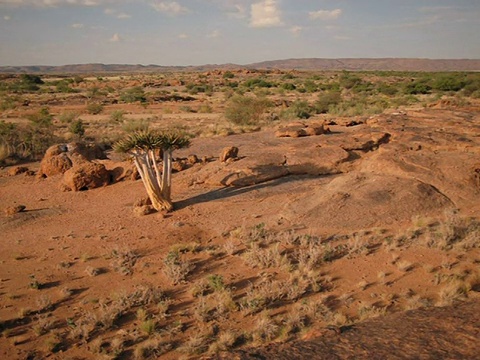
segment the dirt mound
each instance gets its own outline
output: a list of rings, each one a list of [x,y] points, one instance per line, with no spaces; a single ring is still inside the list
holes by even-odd
[[[411,220],[415,216],[421,214],[425,216],[436,215],[444,209],[455,206],[450,200],[433,186],[411,178],[404,178],[388,175],[378,175],[358,172],[334,177],[326,186],[315,188],[307,195],[295,199],[287,214],[291,217],[301,218],[306,223],[318,224],[324,227],[340,230],[346,227],[357,230],[367,228],[382,226],[390,226]]]
[[[374,319],[350,327],[325,329],[318,338],[303,342],[297,342],[290,344],[272,344],[263,349],[250,349],[216,357],[214,359],[235,359],[239,360],[258,359],[267,359],[290,360],[311,358],[312,359],[406,359],[411,358],[432,359],[478,359],[478,335],[480,331],[480,302],[476,301],[453,307],[418,310],[395,314],[386,317]]]

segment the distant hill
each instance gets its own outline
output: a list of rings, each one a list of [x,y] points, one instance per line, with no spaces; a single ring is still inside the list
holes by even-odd
[[[301,58],[303,59],[291,59],[267,61],[244,65],[230,64],[210,64],[198,66],[170,66],[148,65],[108,64],[77,64],[58,66],[0,66],[0,73],[27,73],[50,74],[71,74],[75,73],[88,74],[121,73],[136,73],[184,71],[204,71],[234,69],[269,69],[292,70],[318,70],[379,71],[425,71],[429,72],[448,71],[480,71],[480,59],[425,59],[403,58],[355,58],[347,59]]]
[[[374,58],[330,59],[310,58],[308,59],[294,59],[267,61],[251,64],[247,67],[262,69],[285,69],[308,70],[325,70],[374,71],[430,71],[434,72],[439,71],[480,71],[480,59],[425,59],[403,58]]]

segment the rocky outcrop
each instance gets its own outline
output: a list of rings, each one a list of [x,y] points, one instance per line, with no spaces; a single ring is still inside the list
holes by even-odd
[[[299,122],[295,122],[287,125],[288,126],[280,127],[275,133],[275,137],[290,137],[294,138],[308,136],[315,136],[331,132],[324,122],[320,123],[316,122],[309,123]]]
[[[103,164],[96,163],[88,161],[77,161],[72,168],[71,168],[64,173],[63,182],[63,189],[67,191],[82,191],[105,186],[110,183],[110,174]]]
[[[222,151],[220,156],[220,160],[221,162],[225,162],[230,159],[234,159],[238,157],[239,148],[233,146],[231,147],[225,147]]]
[[[103,149],[99,145],[95,144],[73,143],[63,144],[54,145],[48,148],[41,162],[39,174],[40,177],[48,177],[63,174],[73,166],[76,159],[91,161],[98,159],[105,159],[107,158]]]

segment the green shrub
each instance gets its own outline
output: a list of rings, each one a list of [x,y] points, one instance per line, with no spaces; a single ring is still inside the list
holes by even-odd
[[[63,81],[59,81],[56,85],[56,91],[59,93],[73,93],[77,92],[76,90],[70,87],[71,81],[65,80],[61,80]]]
[[[351,89],[358,85],[362,83],[362,79],[356,75],[350,73],[346,71],[344,71],[340,77],[339,83],[341,87],[345,88],[346,89]]]
[[[120,100],[126,103],[142,102],[142,103],[146,102],[146,96],[144,91],[142,87],[138,86],[131,88],[124,91],[120,94]]]
[[[110,115],[110,120],[114,122],[120,122],[124,120],[124,116],[126,112],[123,110],[114,110]]]
[[[265,112],[270,105],[269,101],[267,99],[241,95],[234,95],[229,100],[225,109],[225,116],[228,121],[238,125],[251,125],[257,122]]]
[[[314,81],[310,80],[306,80],[304,84],[304,88],[306,92],[310,93],[314,93],[314,92],[318,91],[318,87],[315,83]]]
[[[49,127],[53,125],[52,121],[53,117],[54,116],[50,114],[48,107],[42,107],[38,112],[28,115],[27,118],[32,122],[33,126],[38,127],[44,128]]]
[[[243,85],[248,88],[251,89],[258,87],[263,88],[269,88],[273,87],[273,84],[263,79],[259,78],[252,78],[254,79],[249,79],[245,81]]]
[[[398,93],[398,88],[395,87],[391,85],[384,83],[379,83],[376,88],[379,93],[382,94],[389,96],[392,96]]]
[[[60,122],[64,124],[69,124],[73,122],[78,116],[79,115],[75,112],[64,112],[66,113],[62,113],[59,117]]]
[[[280,88],[285,90],[292,91],[296,89],[296,86],[292,83],[282,83],[280,86]]]
[[[95,115],[100,114],[103,110],[104,108],[102,104],[93,102],[88,104],[87,105],[86,109],[89,114]]]
[[[0,100],[0,111],[4,111],[12,109],[14,109],[18,106],[20,101],[21,101],[21,97],[19,96],[3,96]]]
[[[80,139],[85,133],[85,128],[82,120],[80,119],[79,119],[72,122],[69,127],[69,131],[73,134],[77,135]]]
[[[282,118],[287,119],[307,119],[311,117],[312,109],[312,108],[307,101],[299,100],[297,100],[293,103],[292,103],[288,109],[282,113]]]
[[[123,124],[122,125],[122,129],[127,133],[133,133],[138,132],[147,131],[149,127],[149,120],[147,119],[141,119],[135,120],[131,119],[129,120],[125,120]]]
[[[449,91],[457,92],[464,88],[467,84],[464,74],[443,74],[436,77],[433,81],[432,86],[433,90],[444,91],[446,92]]]
[[[429,94],[433,88],[428,84],[428,80],[422,79],[419,80],[416,80],[406,85],[404,91],[405,94],[417,95],[418,94]]]
[[[208,84],[195,84],[191,83],[186,85],[187,92],[191,95],[195,95],[199,93],[204,93],[208,95],[212,95],[214,90],[212,85]]]
[[[330,91],[328,92],[324,92],[320,93],[314,105],[314,107],[317,113],[320,114],[324,113],[328,113],[331,107],[341,102],[341,93],[338,91]]]
[[[235,77],[235,76],[231,71],[227,71],[223,74],[223,78],[226,79],[231,79]]]

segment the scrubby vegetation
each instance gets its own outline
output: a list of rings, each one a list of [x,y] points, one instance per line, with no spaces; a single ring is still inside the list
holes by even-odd
[[[273,124],[277,121],[288,121],[318,117],[368,116],[412,105],[427,106],[443,99],[446,103],[464,106],[480,97],[480,75],[473,73],[360,72],[301,72],[251,71],[247,74],[235,71],[204,73],[161,74],[109,77],[54,77],[25,74],[19,75],[4,75],[0,80],[1,140],[1,161],[35,158],[51,143],[68,137],[68,133],[90,140],[112,144],[126,132],[132,131],[130,125],[143,123],[137,130],[146,129],[152,124],[163,129],[161,116],[174,116],[177,112],[198,115],[216,114],[227,121],[210,122],[207,126],[189,123],[190,133],[206,136],[248,131]],[[129,106],[140,106],[132,113],[124,109]],[[73,109],[65,111],[62,106],[72,104]],[[87,121],[83,115],[90,117]]]

